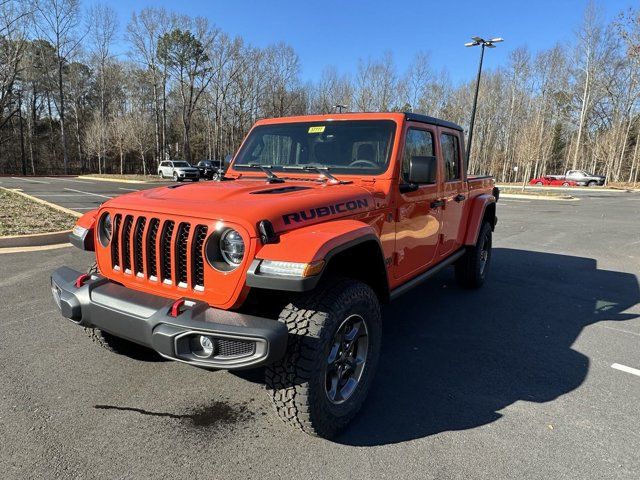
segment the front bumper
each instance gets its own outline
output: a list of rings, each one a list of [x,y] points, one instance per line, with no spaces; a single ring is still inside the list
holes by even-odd
[[[204,302],[187,300],[177,316],[170,316],[174,300],[129,289],[98,275],[93,275],[76,286],[81,273],[67,267],[60,267],[51,275],[51,286],[54,299],[63,316],[81,326],[103,330],[114,335],[153,349],[166,358],[210,369],[235,369],[252,368],[279,360],[284,354],[286,348],[288,333],[284,324],[274,320],[213,308]],[[211,356],[204,358],[190,347],[199,335],[210,336],[215,349]]]
[[[187,172],[181,171],[176,172],[178,173],[179,178],[188,178],[186,179],[192,178],[190,179],[200,178],[200,172],[193,172],[191,171]]]

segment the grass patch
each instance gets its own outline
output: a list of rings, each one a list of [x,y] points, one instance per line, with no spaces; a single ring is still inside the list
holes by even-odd
[[[0,189],[0,204],[2,207],[0,210],[0,236],[7,236],[42,233],[72,229],[77,219],[69,214],[54,209],[4,189]]]

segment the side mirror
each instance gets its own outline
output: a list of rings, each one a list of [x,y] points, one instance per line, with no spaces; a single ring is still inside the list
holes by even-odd
[[[408,182],[414,184],[436,184],[437,164],[437,160],[435,156],[414,156],[410,158],[409,167],[409,175]]]

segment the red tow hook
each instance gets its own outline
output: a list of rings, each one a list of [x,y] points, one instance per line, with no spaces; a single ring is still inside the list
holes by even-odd
[[[78,288],[82,287],[85,281],[86,282],[89,278],[90,280],[90,275],[88,274],[82,274],[76,279],[75,283],[75,287]]]
[[[172,317],[176,317],[181,313],[182,313],[180,309],[184,305],[185,301],[184,299],[179,299],[174,302],[171,307],[169,314]]]

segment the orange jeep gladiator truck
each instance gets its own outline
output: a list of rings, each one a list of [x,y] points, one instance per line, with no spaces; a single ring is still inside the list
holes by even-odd
[[[278,118],[256,122],[220,181],[165,186],[116,197],[80,218],[69,238],[76,247],[95,252],[96,264],[87,274],[62,266],[51,275],[52,294],[63,316],[84,327],[95,341],[112,352],[131,355],[150,348],[165,358],[208,369],[244,369],[265,366],[265,382],[281,419],[308,433],[328,438],[339,432],[358,412],[372,384],[381,347],[381,306],[452,264],[462,287],[480,288],[488,273],[498,194],[492,178],[466,175],[463,130],[453,123],[414,113],[356,113]]]

